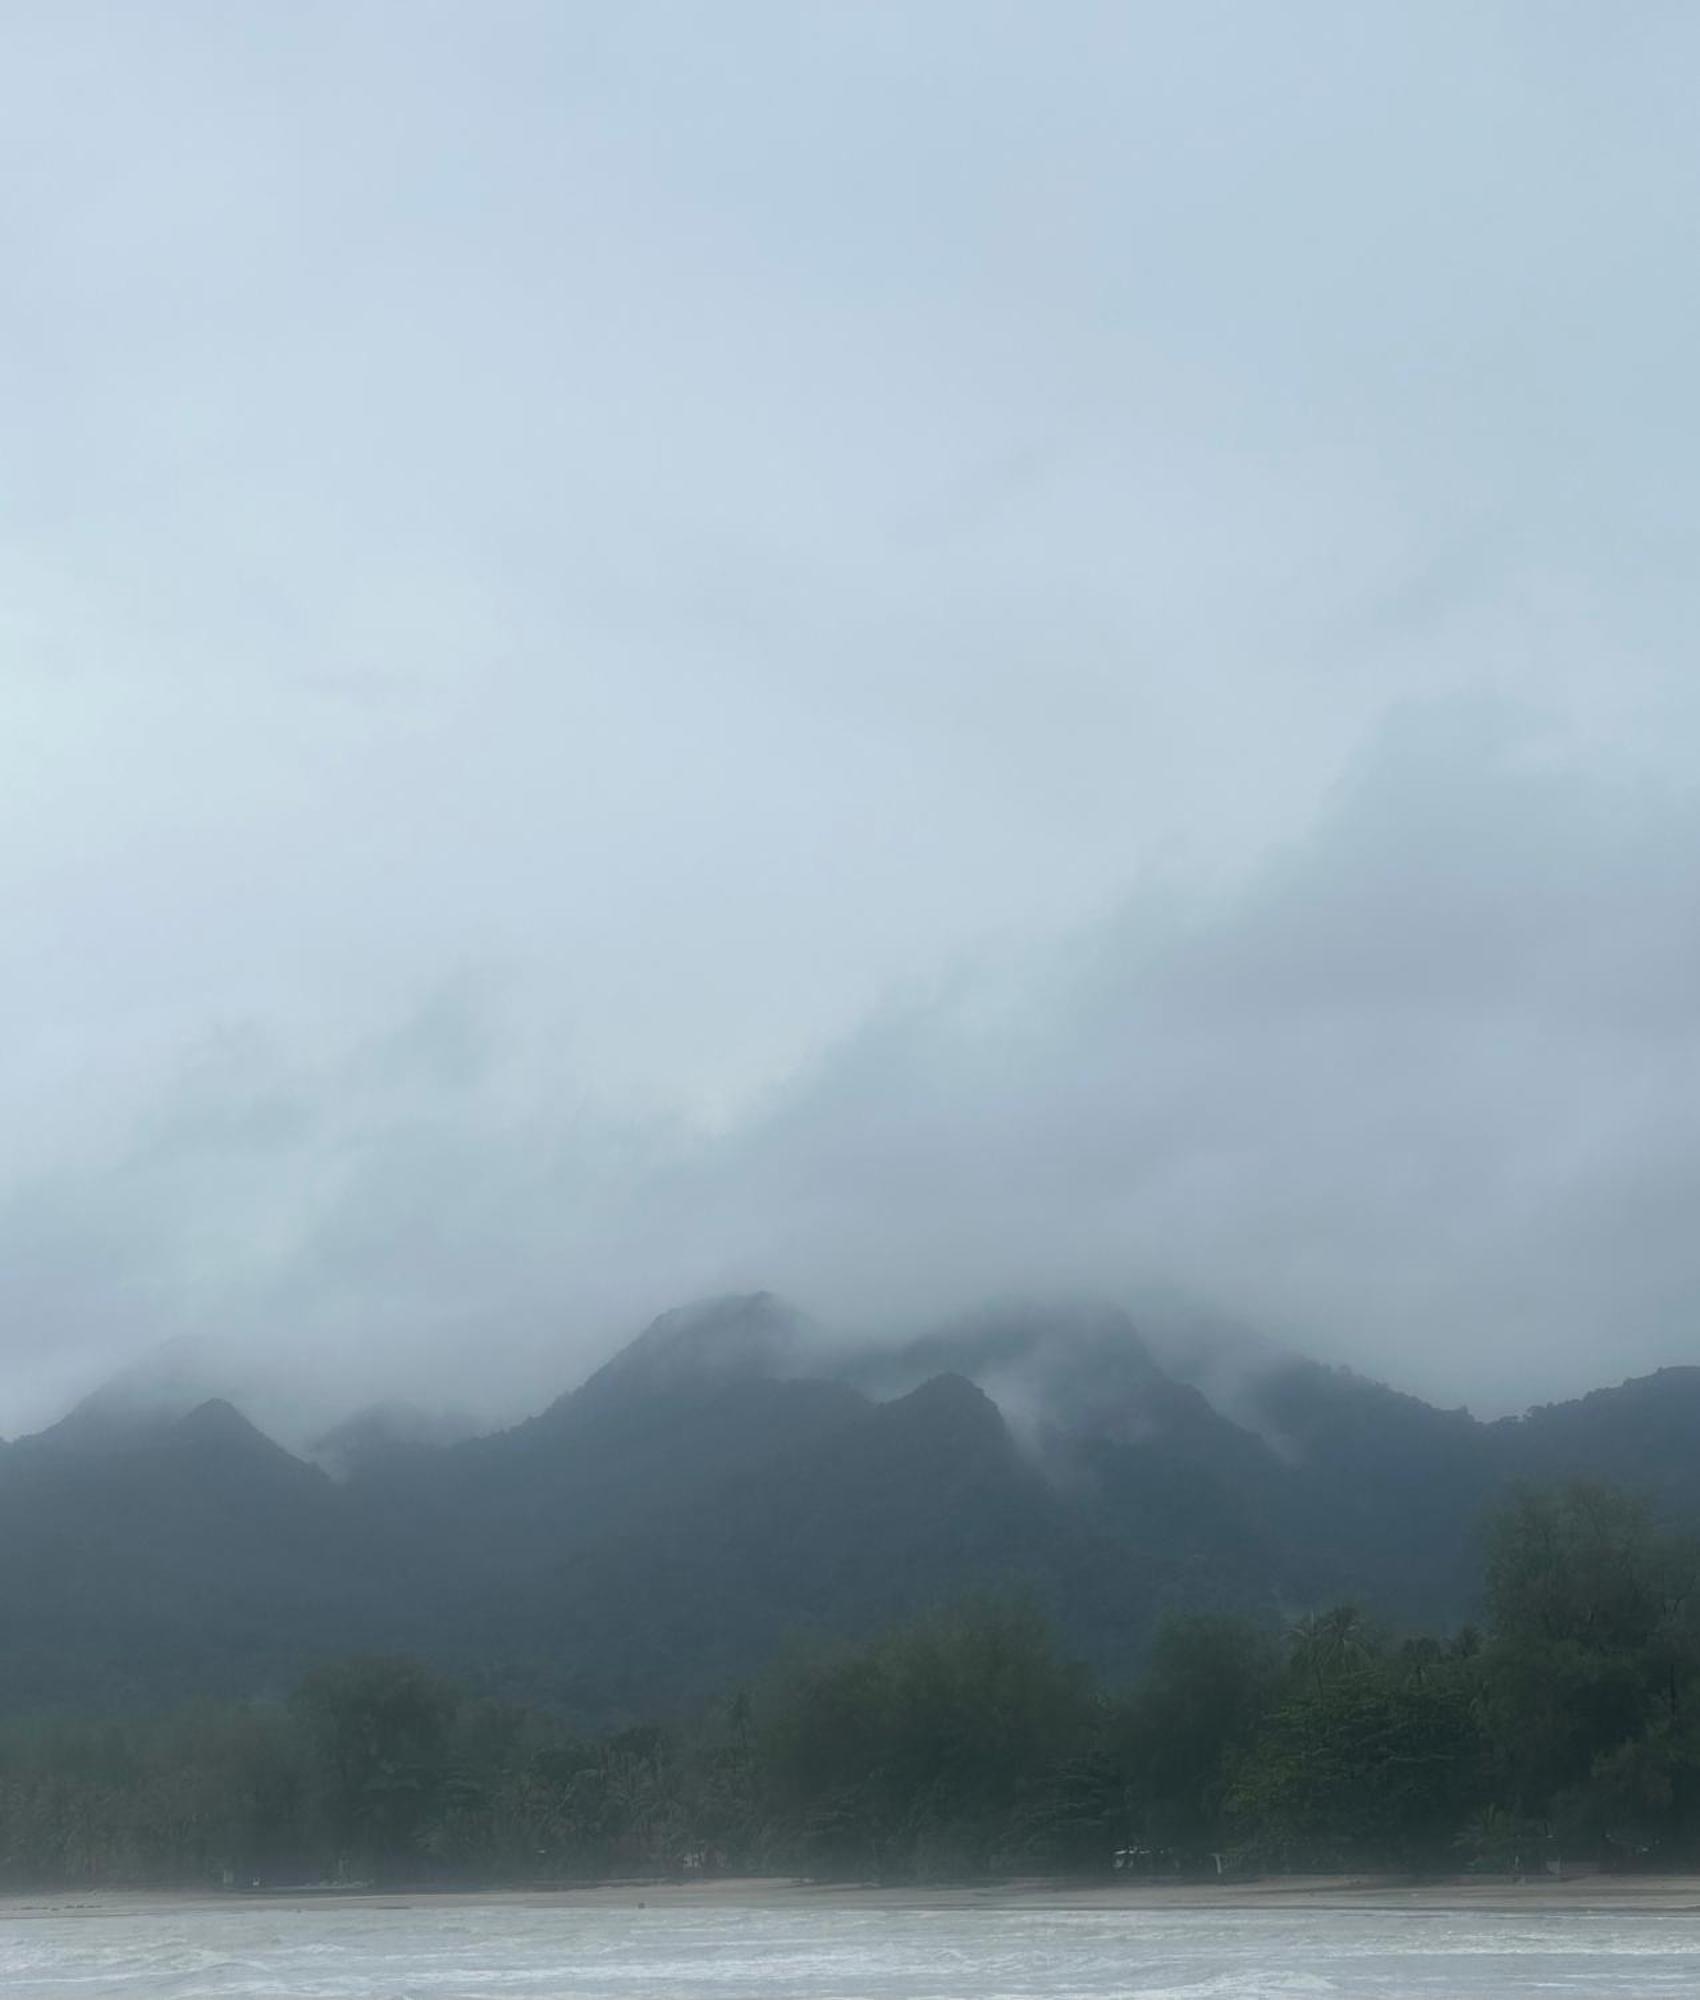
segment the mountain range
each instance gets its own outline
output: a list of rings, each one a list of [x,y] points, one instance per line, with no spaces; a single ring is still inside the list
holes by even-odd
[[[1132,1675],[1164,1610],[1234,1610],[1275,1622],[1349,1598],[1396,1625],[1455,1626],[1473,1615],[1483,1508],[1519,1481],[1600,1479],[1646,1493],[1663,1516],[1700,1523],[1700,1368],[1674,1368],[1496,1423],[1437,1408],[1350,1372],[1273,1356],[1239,1372],[1231,1396],[1157,1358],[1126,1313],[1106,1305],[1003,1305],[891,1347],[836,1350],[780,1300],[754,1293],[666,1313],[580,1386],[518,1426],[477,1437],[397,1409],[363,1412],[302,1457],[283,1449],[225,1399],[199,1400],[183,1378],[164,1396],[102,1391],[50,1429],[0,1448],[0,1709],[134,1709],[192,1696],[282,1695],[316,1660],[360,1651],[413,1653],[487,1692],[550,1703],[589,1725],[669,1712],[759,1673],[785,1645],[858,1634],[974,1593],[1019,1591],[1053,1619],[1070,1648],[1112,1677]]]

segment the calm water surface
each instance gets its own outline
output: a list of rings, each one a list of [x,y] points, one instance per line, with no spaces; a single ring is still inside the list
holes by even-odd
[[[0,1916],[0,1993],[8,2000],[232,2000],[233,1996],[290,1996],[290,2000],[483,2000],[483,1996],[572,1996],[572,2000],[735,2000],[1093,2000],[1132,1995],[1141,2000],[1385,2000],[1389,1996],[1446,1996],[1446,2000],[1511,2000],[1511,1996],[1590,1996],[1590,2000],[1700,1995],[1700,1916],[1667,1912],[1447,1913],[1079,1910],[629,1909],[560,1906],[208,1907],[166,1905]]]

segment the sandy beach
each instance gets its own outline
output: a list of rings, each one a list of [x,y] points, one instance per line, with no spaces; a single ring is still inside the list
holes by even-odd
[[[700,1882],[621,1882],[566,1888],[358,1892],[295,1890],[248,1892],[178,1890],[98,1891],[0,1896],[0,1922],[81,1916],[106,1918],[177,1905],[253,1908],[304,1907],[391,1910],[413,1907],[735,1909],[777,1911],[816,1908],[879,1910],[1253,1911],[1282,1909],[1522,1914],[1587,1911],[1700,1913],[1700,1876],[1606,1876],[1579,1874],[1568,1879],[1468,1878],[1414,1882],[1406,1878],[1351,1876],[1276,1876],[1231,1883],[1085,1883],[1033,1878],[976,1886],[891,1886],[807,1883],[780,1877],[727,1878]]]

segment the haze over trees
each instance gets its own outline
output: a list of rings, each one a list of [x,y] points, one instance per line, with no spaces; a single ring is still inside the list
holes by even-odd
[[[856,1644],[796,1651],[686,1717],[587,1734],[548,1712],[478,1696],[405,1658],[356,1658],[315,1670],[286,1702],[194,1706],[152,1719],[17,1718],[0,1730],[0,1881],[9,1887],[153,1883],[543,1882],[739,1871],[878,1881],[971,1879],[1004,1872],[1147,1875],[1271,1869],[1531,1870],[1566,1859],[1628,1869],[1700,1860],[1700,1552],[1619,1492],[1578,1485],[1518,1493],[1490,1521],[1486,1622],[1443,1636],[1393,1636],[1352,1604],[1301,1618],[1279,1633],[1221,1614],[1173,1616],[1161,1625],[1143,1673],[1127,1682],[1098,1679],[1070,1660],[1030,1606],[973,1602]]]

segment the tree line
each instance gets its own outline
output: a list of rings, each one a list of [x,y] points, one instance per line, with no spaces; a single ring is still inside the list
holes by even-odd
[[[1017,1604],[971,1604],[855,1646],[799,1652],[695,1717],[587,1736],[551,1714],[467,1695],[416,1661],[360,1658],[318,1668],[287,1702],[193,1706],[163,1717],[14,1719],[0,1725],[0,1886],[381,1883],[533,1883],[716,1872],[786,1872],[820,1879],[947,1880],[1003,1873],[1208,1874],[1289,1869],[1533,1870],[1562,1857],[1627,1868],[1700,1862],[1700,1546],[1659,1528],[1637,1501],[1605,1488],[1576,1486],[1517,1495],[1488,1525],[1483,1624],[1439,1637],[1388,1634],[1352,1605],[1298,1618],[1283,1632],[1227,1616],[1173,1617],[1159,1629],[1140,1678],[1115,1689],[1062,1658],[1042,1620]]]

